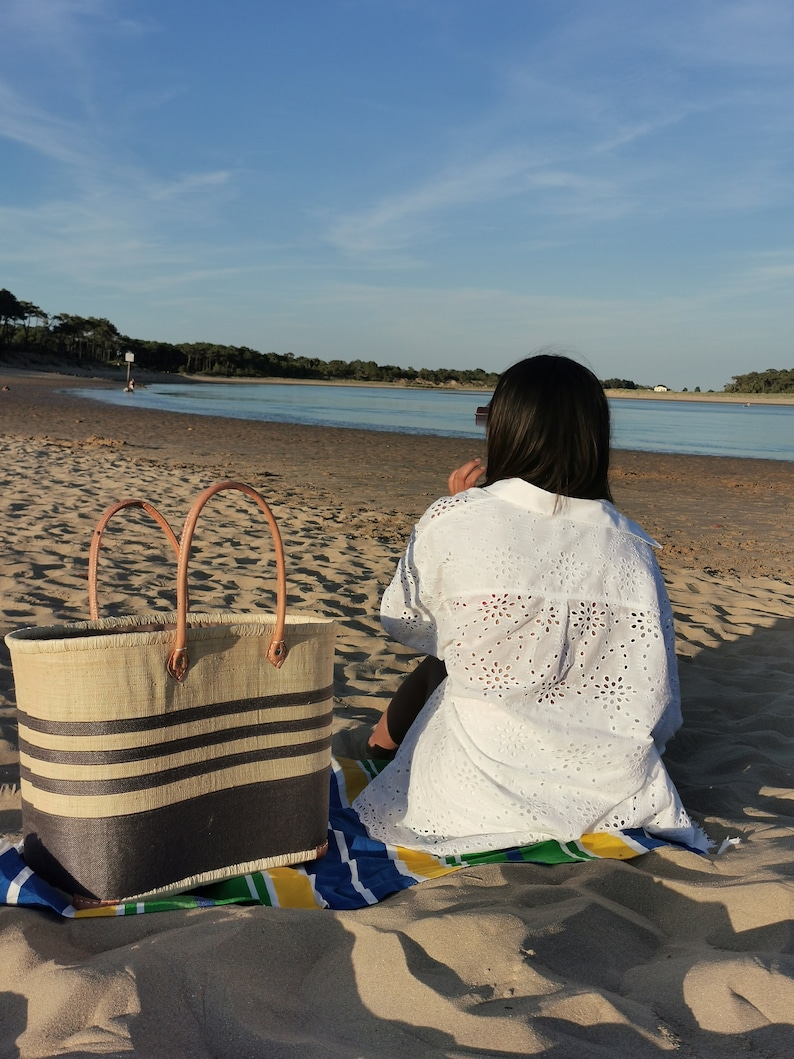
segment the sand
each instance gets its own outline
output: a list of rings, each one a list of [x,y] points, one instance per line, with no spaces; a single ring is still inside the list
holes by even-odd
[[[484,866],[425,883],[362,912],[296,911],[249,907],[173,912],[117,920],[65,921],[40,911],[0,907],[0,1057],[91,1056],[197,1057],[470,1057],[474,1056],[633,1057],[672,1055],[713,1059],[749,1054],[789,1059],[794,1053],[794,782],[794,586],[791,567],[794,464],[616,452],[613,483],[617,504],[665,545],[660,558],[676,613],[685,725],[668,752],[668,765],[687,805],[715,840],[737,836],[742,844],[715,858],[665,850],[638,859],[547,868],[528,865]],[[410,652],[386,640],[378,625],[378,602],[412,524],[429,501],[444,492],[448,469],[480,451],[477,443],[156,414],[131,406],[122,410],[62,394],[69,379],[0,372],[2,440],[0,510],[5,553],[0,569],[0,631],[87,617],[86,566],[91,531],[104,506],[126,495],[149,497],[177,525],[202,486],[232,476],[263,491],[278,517],[287,549],[291,607],[321,611],[339,618],[335,710],[338,729],[373,721],[412,660]],[[201,524],[192,587],[194,605],[252,608],[269,599],[268,563],[258,564],[244,526],[251,510],[219,498]],[[151,543],[147,523],[134,513],[111,536],[101,561],[101,613],[172,607],[168,546]],[[0,658],[0,834],[16,841],[21,829],[13,682],[6,648]]]

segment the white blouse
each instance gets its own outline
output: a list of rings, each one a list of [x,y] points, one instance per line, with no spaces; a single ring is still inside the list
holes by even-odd
[[[572,841],[589,832],[639,827],[707,849],[707,838],[690,820],[659,756],[681,721],[672,614],[650,537],[607,502],[560,498],[515,478],[437,500],[417,524],[394,578],[383,597],[381,615],[386,632],[405,645],[443,659],[449,675],[431,697],[391,763],[356,799],[354,806],[372,838],[445,855],[496,849],[550,839]]]

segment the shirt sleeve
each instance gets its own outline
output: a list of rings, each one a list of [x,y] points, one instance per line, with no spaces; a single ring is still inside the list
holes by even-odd
[[[400,560],[391,585],[384,592],[380,607],[380,621],[385,631],[400,643],[426,654],[433,654],[437,657],[438,647],[435,618],[422,597],[422,576],[416,558],[416,530],[414,530],[405,553]]]
[[[381,620],[384,630],[395,640],[422,653],[439,657],[436,605],[438,573],[433,541],[436,534],[434,505],[414,529],[392,581],[385,591],[381,602]]]

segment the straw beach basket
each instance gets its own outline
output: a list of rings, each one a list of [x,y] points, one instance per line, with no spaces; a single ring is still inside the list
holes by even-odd
[[[286,615],[286,580],[283,547],[276,522],[264,498],[250,486],[224,481],[204,490],[192,504],[179,541],[162,515],[148,501],[125,500],[107,509],[95,531],[89,559],[90,620],[66,625],[23,629],[7,635],[17,693],[25,858],[29,866],[66,892],[106,901],[177,892],[260,869],[312,859],[323,853],[327,838],[335,622],[315,614]],[[238,490],[254,500],[268,521],[276,549],[277,601],[275,614],[189,612],[188,568],[195,525],[207,500],[222,490]],[[177,611],[99,619],[96,596],[97,560],[103,530],[113,515],[126,507],[142,507],[161,525],[177,556]]]

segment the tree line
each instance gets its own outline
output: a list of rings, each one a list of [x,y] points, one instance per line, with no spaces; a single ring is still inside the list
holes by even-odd
[[[31,361],[52,357],[81,366],[93,363],[109,365],[123,364],[125,352],[134,353],[136,367],[157,372],[245,378],[265,377],[328,381],[384,382],[433,386],[451,385],[493,389],[499,374],[481,369],[418,369],[355,359],[350,361],[267,352],[263,353],[251,348],[203,342],[173,343],[137,339],[123,334],[106,318],[85,317],[64,313],[51,315],[32,303],[21,300],[5,288],[0,291],[0,352],[24,354]]]
[[[769,394],[794,393],[794,369],[768,369],[760,372],[756,371],[732,377],[733,382],[725,386],[725,391],[733,393],[746,393]]]
[[[651,386],[638,384],[632,380],[616,378],[601,380],[604,389],[626,389],[630,390],[643,389],[651,389]]]
[[[250,348],[210,343],[170,343],[137,339],[121,334],[112,322],[102,317],[86,317],[65,313],[51,315],[33,303],[19,299],[4,287],[0,292],[0,352],[22,354],[32,362],[50,357],[83,366],[93,363],[110,365],[123,364],[126,351],[134,354],[136,366],[156,372],[231,377],[265,377],[328,381],[388,382],[407,385],[448,386],[452,385],[490,389],[495,386],[499,374],[481,369],[418,369],[378,364],[372,360],[331,360],[271,352],[263,353]],[[794,393],[794,369],[768,369],[735,376],[723,389],[729,393]],[[652,388],[627,379],[611,378],[601,381],[606,389],[643,390]]]

